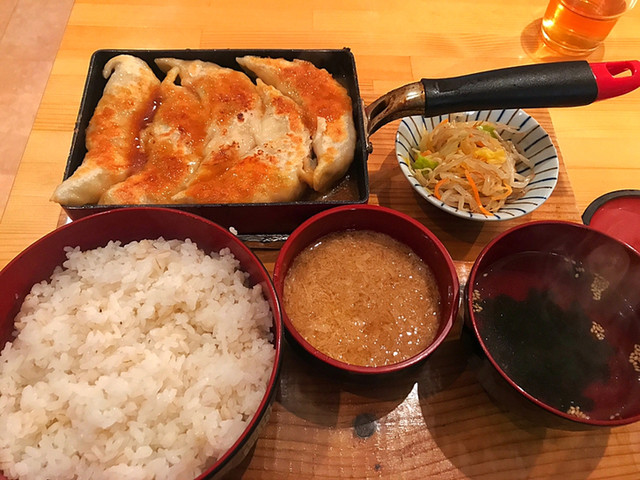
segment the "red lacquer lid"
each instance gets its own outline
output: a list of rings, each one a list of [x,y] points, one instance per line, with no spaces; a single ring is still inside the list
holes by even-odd
[[[640,190],[620,190],[603,195],[592,202],[582,215],[583,223],[595,229],[618,239],[640,253]]]

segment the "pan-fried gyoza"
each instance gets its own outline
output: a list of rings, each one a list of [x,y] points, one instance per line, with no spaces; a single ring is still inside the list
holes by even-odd
[[[255,132],[259,127],[263,113],[263,107],[256,87],[245,74],[239,71],[219,66],[213,63],[196,60],[190,61],[171,58],[161,58],[156,60],[156,64],[165,72],[177,67],[183,85],[194,90],[200,99],[203,108],[208,116],[206,145],[204,155],[208,155],[212,151],[233,143],[237,144],[240,152],[244,154],[256,146]]]
[[[313,148],[316,158],[316,164],[306,169],[308,183],[317,191],[325,191],[346,173],[354,157],[356,138],[352,112],[351,101],[346,90],[325,69],[319,69],[309,62],[301,60],[288,61],[284,59],[278,59],[246,56],[236,60],[240,65],[256,74],[264,82],[277,88],[302,106],[313,134]]]
[[[146,116],[150,114],[160,82],[146,63],[138,58],[128,55],[120,55],[111,59],[105,66],[103,74],[108,80],[101,98],[86,131],[86,141],[87,153],[80,167],[66,180],[57,187],[51,199],[63,205],[78,206],[97,202],[106,190],[113,185],[126,179],[141,161],[139,152],[138,134]]]
[[[307,62],[247,57],[237,60],[243,67],[257,74],[256,84],[244,73],[208,62],[170,58],[156,59],[156,64],[166,75],[161,84],[143,60],[127,55],[121,55],[111,60],[105,68],[105,77],[114,70],[87,130],[87,153],[81,166],[55,190],[53,200],[68,206],[91,204],[162,204],[283,202],[297,200],[310,187],[319,192],[328,190],[343,177],[354,158],[355,136],[350,99],[345,89],[327,72]],[[104,128],[104,111],[116,111],[115,119]],[[144,82],[138,82],[130,70],[145,70]],[[134,87],[115,89],[127,77]],[[314,99],[313,94],[323,91],[322,99]],[[300,74],[306,79],[304,84],[298,81]],[[128,110],[121,105],[131,105]]]
[[[163,58],[155,61],[167,75],[161,87],[161,93],[155,115],[149,124],[140,134],[147,161],[140,171],[110,189],[99,201],[103,204],[164,204],[173,203],[172,197],[185,189],[198,170],[200,164],[209,154],[233,144],[243,155],[256,146],[255,134],[262,116],[262,105],[256,87],[245,74],[207,62]],[[180,77],[180,85],[175,84],[176,77]]]
[[[178,71],[177,67],[169,72],[161,85],[157,108],[153,120],[140,133],[141,148],[147,159],[141,170],[108,189],[101,197],[99,203],[104,204],[147,204],[168,203],[172,195],[183,189],[190,177],[200,164],[206,136],[206,125],[207,119],[198,96],[191,90],[175,84]]]
[[[303,164],[308,162],[311,152],[311,136],[303,121],[301,109],[297,104],[274,88],[258,81],[257,89],[262,99],[265,109],[259,128],[255,133],[256,146],[247,152],[243,152],[236,142],[228,143],[217,149],[212,149],[202,162],[196,174],[185,190],[174,196],[173,200],[178,203],[222,203],[269,202],[288,201],[299,197],[305,189],[303,179]]]

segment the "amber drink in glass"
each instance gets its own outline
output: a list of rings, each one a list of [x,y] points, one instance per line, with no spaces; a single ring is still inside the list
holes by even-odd
[[[636,0],[550,0],[542,21],[542,33],[544,41],[550,48],[563,54],[576,56],[587,55],[595,50],[604,40],[608,35],[621,15],[635,6]]]

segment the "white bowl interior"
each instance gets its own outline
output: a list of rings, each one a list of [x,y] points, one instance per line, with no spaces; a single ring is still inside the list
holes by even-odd
[[[559,162],[556,150],[548,134],[536,120],[521,109],[498,109],[466,112],[462,114],[452,113],[433,117],[413,116],[404,118],[400,123],[396,136],[396,156],[401,170],[416,192],[435,206],[458,217],[481,221],[498,221],[516,218],[530,213],[544,203],[552,193],[556,185],[559,171]],[[507,125],[517,129],[517,133],[505,132],[501,134],[505,140],[511,140],[523,155],[530,159],[533,165],[534,178],[526,188],[523,197],[509,201],[493,215],[472,212],[447,205],[437,198],[418,182],[411,170],[408,163],[423,136],[445,119],[455,118],[459,120],[472,121],[488,121]],[[527,174],[531,169],[520,162],[516,166],[518,173]]]

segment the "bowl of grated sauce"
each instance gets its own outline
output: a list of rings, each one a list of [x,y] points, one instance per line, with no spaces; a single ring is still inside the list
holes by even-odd
[[[305,353],[329,366],[350,374],[367,376],[391,373],[422,363],[445,339],[457,314],[459,297],[459,283],[451,257],[437,237],[419,222],[393,209],[371,205],[359,205],[331,209],[312,217],[293,232],[283,247],[276,261],[273,278],[283,311],[283,321],[287,337]]]

